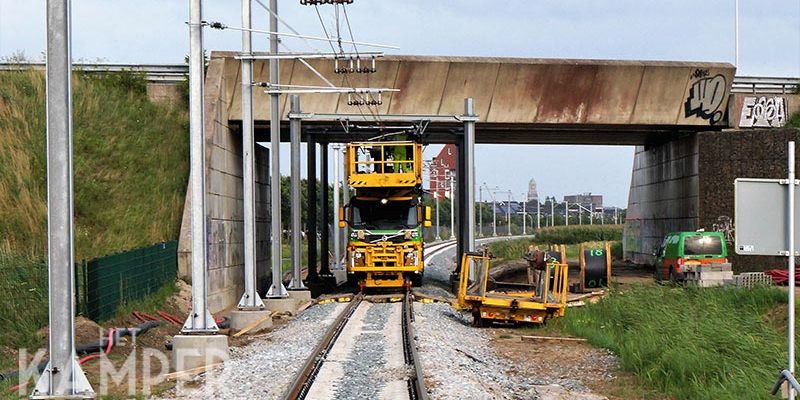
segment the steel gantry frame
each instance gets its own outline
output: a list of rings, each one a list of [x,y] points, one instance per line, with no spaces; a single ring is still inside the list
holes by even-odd
[[[387,123],[407,122],[424,124],[437,123],[451,124],[456,123],[463,124],[463,134],[457,135],[457,144],[459,159],[457,174],[463,178],[457,180],[458,206],[458,220],[462,229],[458,230],[457,247],[459,254],[475,248],[475,197],[474,193],[475,185],[474,155],[475,135],[475,125],[480,119],[475,113],[473,99],[468,97],[465,101],[465,111],[463,115],[380,115],[378,122],[370,115],[340,113],[304,113],[294,106],[288,116],[292,129],[305,130],[307,143],[308,181],[308,196],[307,200],[308,214],[308,255],[309,259],[308,282],[315,281],[331,275],[328,253],[329,231],[327,225],[337,226],[336,221],[326,221],[329,211],[327,202],[328,144],[337,142],[331,141],[325,136],[335,130],[346,130],[350,123],[355,122],[380,124],[375,129]],[[319,205],[324,221],[321,231],[320,251],[322,258],[320,262],[320,272],[316,270],[317,246],[316,239],[318,228],[316,213]],[[317,169],[316,144],[320,144],[320,179],[322,183],[320,197],[316,192]],[[300,126],[301,121],[312,123],[334,123],[335,125],[324,127],[314,132]],[[299,223],[293,223],[292,230],[299,229]]]

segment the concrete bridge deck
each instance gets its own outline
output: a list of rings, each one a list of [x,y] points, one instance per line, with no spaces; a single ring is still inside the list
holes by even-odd
[[[349,106],[345,94],[301,94],[301,107],[304,112],[328,114],[339,113],[368,115],[377,118],[388,115],[454,115],[462,113],[464,97],[473,97],[480,118],[476,141],[482,143],[643,144],[653,140],[663,141],[663,135],[678,132],[693,132],[725,126],[725,112],[735,69],[730,63],[581,60],[464,57],[387,56],[378,60],[378,71],[373,74],[334,74],[332,60],[307,60],[336,86],[397,88],[400,92],[383,94],[383,104],[379,106]],[[229,122],[237,123],[241,118],[240,63],[233,52],[212,52],[210,69],[221,69]],[[326,85],[311,70],[295,60],[281,60],[281,83],[295,85]],[[257,89],[254,101],[258,140],[268,139],[269,111],[267,94]],[[452,124],[432,124],[430,142],[453,142],[449,130],[460,125],[455,119]],[[352,135],[336,135],[336,121],[317,121],[306,125],[332,129],[330,141],[351,139]],[[257,60],[254,67],[255,81],[268,81],[267,61]],[[287,121],[287,98],[283,95],[281,116]]]

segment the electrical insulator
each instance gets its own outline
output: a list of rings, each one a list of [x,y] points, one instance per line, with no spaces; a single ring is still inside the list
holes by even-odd
[[[338,74],[361,73],[374,73],[377,71],[376,64],[376,57],[370,57],[370,61],[368,63],[362,62],[361,57],[336,57],[334,60],[334,72]]]
[[[376,97],[369,93],[348,93],[348,97],[347,104],[351,106],[379,106],[383,104],[382,97],[382,92],[378,92]],[[354,94],[358,94],[358,96],[354,96]]]

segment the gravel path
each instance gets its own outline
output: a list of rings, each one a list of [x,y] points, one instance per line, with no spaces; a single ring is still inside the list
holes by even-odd
[[[487,330],[470,327],[471,317],[453,310],[449,305],[436,303],[415,305],[415,327],[417,334],[420,357],[429,394],[432,400],[461,399],[603,399],[604,397],[591,394],[579,380],[565,378],[553,379],[532,379],[515,373],[521,366],[499,356],[494,350],[490,342],[490,334]]]
[[[329,303],[309,308],[292,321],[270,333],[263,339],[241,348],[230,348],[231,357],[220,370],[216,370],[200,376],[193,381],[179,386],[165,394],[164,398],[196,399],[203,398],[242,399],[276,399],[281,397],[337,315],[346,307],[347,303]]]

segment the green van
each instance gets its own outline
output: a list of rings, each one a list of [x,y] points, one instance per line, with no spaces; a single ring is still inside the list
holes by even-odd
[[[668,234],[656,252],[655,277],[657,281],[669,279],[674,282],[682,282],[686,277],[687,273],[696,271],[713,264],[719,265],[730,269],[727,258],[727,246],[723,233],[714,231],[698,231],[696,232],[675,232]]]

